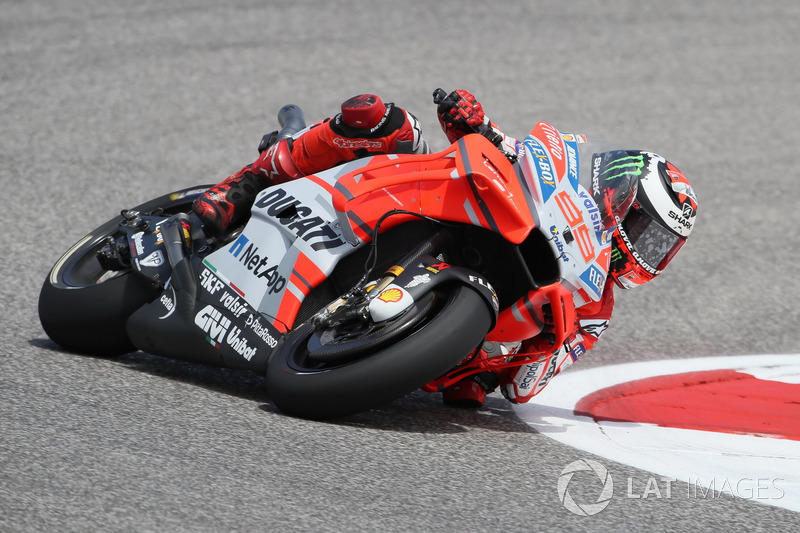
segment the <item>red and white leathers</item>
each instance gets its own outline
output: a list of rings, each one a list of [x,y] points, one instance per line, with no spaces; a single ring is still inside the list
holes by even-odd
[[[195,201],[193,209],[213,233],[221,233],[245,220],[258,192],[269,186],[312,174],[355,159],[377,154],[398,153],[427,153],[428,147],[423,138],[419,121],[410,113],[392,103],[384,104],[376,95],[359,95],[342,103],[342,113],[318,122],[262,151],[258,159],[209,189]]]
[[[601,300],[576,308],[577,320],[574,334],[556,351],[542,356],[538,361],[502,370],[499,376],[501,393],[512,403],[525,403],[544,389],[554,376],[568,367],[593,346],[603,332],[607,329],[614,305],[613,293],[614,283],[610,277],[605,284]],[[535,338],[524,341],[517,352],[518,355],[539,350],[533,349],[538,340]]]
[[[609,277],[605,284],[600,301],[590,303],[576,309],[576,321],[573,334],[556,350],[542,350],[543,346],[550,346],[546,339],[547,328],[534,337],[519,343],[503,343],[499,346],[489,346],[501,354],[523,358],[533,354],[544,353],[537,361],[492,372],[484,372],[470,376],[446,388],[442,393],[445,403],[476,407],[483,404],[486,394],[498,384],[503,395],[512,403],[525,403],[544,389],[554,376],[565,369],[591,348],[608,326],[614,305],[613,280]],[[481,104],[467,91],[457,90],[447,97],[457,105],[439,106],[437,113],[441,127],[451,142],[455,142],[468,133],[483,130],[482,134],[488,138],[510,159],[515,159],[522,145],[517,140],[505,134],[485,116]]]

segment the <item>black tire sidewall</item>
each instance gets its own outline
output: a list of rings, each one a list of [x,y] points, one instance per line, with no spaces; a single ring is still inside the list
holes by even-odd
[[[100,226],[79,241],[83,243],[68,250],[56,263],[50,271],[41,288],[38,304],[39,318],[45,333],[55,342],[68,350],[83,354],[111,356],[136,350],[128,338],[125,325],[130,315],[143,305],[153,300],[161,292],[141,276],[128,272],[96,285],[72,286],[65,281],[65,273],[100,241],[117,230],[122,217],[115,217]],[[146,202],[132,209],[141,212],[149,212],[158,208],[169,209],[190,204],[194,197],[208,186],[198,186],[170,193]]]
[[[295,351],[303,346],[311,332],[311,325],[305,324],[290,334],[285,343],[269,362],[266,381],[270,398],[278,408],[289,414],[306,418],[324,419],[343,416],[381,405],[406,395],[442,375],[457,364],[480,343],[491,326],[491,312],[484,300],[475,290],[463,285],[454,285],[448,300],[439,313],[412,334],[372,355],[349,364],[322,371],[298,371],[291,362]]]

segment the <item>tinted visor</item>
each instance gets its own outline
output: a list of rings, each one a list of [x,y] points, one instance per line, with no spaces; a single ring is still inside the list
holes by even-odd
[[[628,214],[622,223],[622,228],[634,250],[645,263],[652,268],[659,270],[664,269],[685,242],[687,238],[679,236],[662,226],[638,209],[630,209]]]

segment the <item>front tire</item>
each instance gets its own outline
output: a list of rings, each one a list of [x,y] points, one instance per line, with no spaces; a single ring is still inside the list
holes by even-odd
[[[288,335],[285,343],[269,361],[266,380],[270,397],[277,407],[288,414],[305,418],[324,419],[344,416],[379,406],[406,395],[440,376],[456,365],[481,342],[491,327],[492,313],[482,297],[474,290],[463,285],[455,285],[444,289],[438,296],[439,303],[429,308],[425,319],[416,323],[414,329],[388,345],[383,343],[370,355],[348,362],[321,363],[309,354],[314,334],[310,320]]]
[[[113,356],[135,350],[126,333],[125,324],[130,315],[140,307],[154,299],[161,292],[146,279],[136,274],[130,269],[118,271],[103,270],[96,258],[96,253],[103,245],[108,236],[120,235],[119,224],[124,218],[120,216],[107,222],[88,234],[65,253],[52,268],[41,289],[38,305],[40,321],[45,332],[50,338],[65,349],[87,355]],[[160,209],[167,215],[179,212],[188,212],[195,197],[204,191],[207,185],[183,190],[159,197],[132,209],[144,214]]]

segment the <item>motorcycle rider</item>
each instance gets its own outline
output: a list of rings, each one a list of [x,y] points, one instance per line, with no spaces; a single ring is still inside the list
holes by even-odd
[[[209,232],[218,235],[242,223],[248,215],[258,193],[267,187],[321,171],[351,160],[372,155],[391,153],[428,153],[428,146],[422,137],[422,131],[418,120],[410,113],[392,103],[384,104],[378,95],[362,94],[350,98],[341,104],[341,112],[333,117],[315,123],[290,137],[276,142],[277,131],[264,136],[259,147],[260,156],[253,162],[209,189],[195,200],[193,209]]]
[[[591,348],[608,326],[614,305],[613,286],[627,289],[642,285],[659,275],[684,244],[693,227],[697,208],[697,199],[688,179],[671,163],[655,153],[632,150],[594,150],[584,135],[572,135],[578,141],[580,157],[591,157],[593,172],[592,190],[595,201],[616,228],[612,236],[612,250],[608,275],[599,301],[589,303],[576,309],[577,321],[573,335],[554,352],[545,352],[537,361],[495,373],[487,371],[470,376],[445,389],[442,396],[446,404],[480,408],[486,395],[498,386],[505,398],[514,403],[526,403],[549,383],[554,376],[565,369]],[[434,98],[440,102],[437,111],[440,123],[451,143],[470,133],[479,132],[494,142],[512,161],[523,147],[517,140],[506,135],[485,117],[482,107],[469,92],[458,90],[444,98],[434,92]],[[542,333],[515,346],[483,346],[504,353],[517,355],[542,353],[547,343],[548,317],[546,312],[539,318],[545,325]]]
[[[472,407],[482,406],[486,395],[499,387],[505,398],[514,403],[525,403],[538,393],[558,374],[591,348],[608,326],[614,304],[613,285],[626,289],[646,283],[659,275],[684,244],[693,227],[698,201],[689,182],[675,166],[655,153],[629,150],[592,151],[581,134],[581,157],[592,157],[594,175],[603,176],[603,187],[595,187],[595,200],[616,227],[612,237],[612,250],[609,271],[600,300],[577,308],[575,330],[563,345],[553,351],[548,343],[548,316],[546,310],[540,310],[538,320],[545,325],[541,334],[520,343],[510,344],[486,343],[482,349],[493,350],[508,356],[543,353],[536,361],[496,372],[487,371],[472,375],[443,390],[443,400],[450,405]],[[258,192],[269,186],[314,173],[357,158],[384,153],[428,153],[418,120],[412,114],[371,94],[361,94],[343,102],[339,113],[276,143],[274,132],[263,137],[258,160],[208,190],[194,201],[193,209],[213,233],[220,234],[242,222],[248,214]],[[471,93],[461,89],[448,94],[438,88],[434,95],[439,123],[451,144],[470,133],[480,133],[489,139],[513,162],[524,147],[522,143],[500,131],[485,115],[482,106]]]

